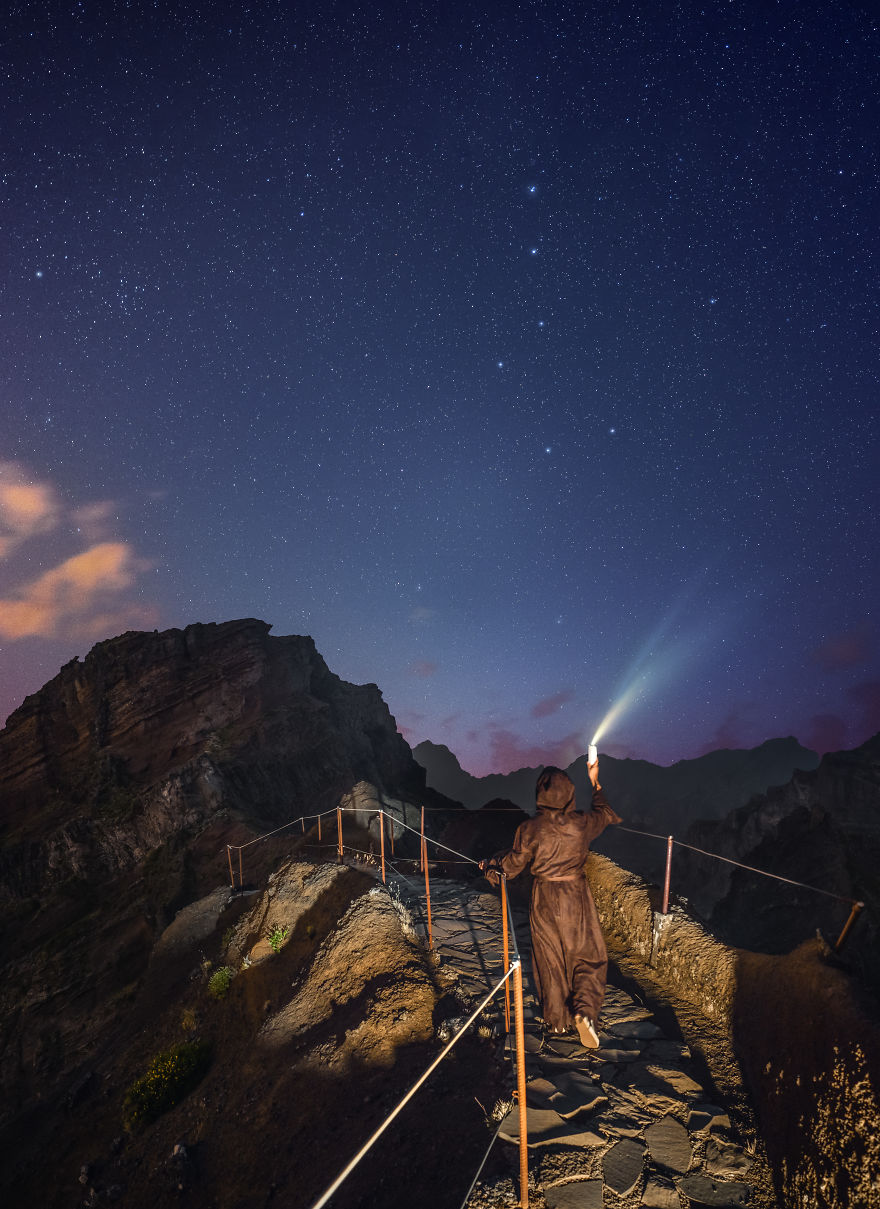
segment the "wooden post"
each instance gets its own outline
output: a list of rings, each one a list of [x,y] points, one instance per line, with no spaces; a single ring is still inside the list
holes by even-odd
[[[229,866],[230,880],[231,889],[234,890],[234,876],[232,863],[231,858],[231,847],[227,843],[227,853]]]
[[[668,913],[671,873],[671,868],[673,844],[673,836],[669,835],[667,839],[667,851],[664,883],[663,898],[661,912],[664,916]]]
[[[338,860],[341,861],[343,857],[342,815],[341,807],[337,806],[337,811],[338,848]]]
[[[523,1209],[528,1209],[528,1150],[527,1105],[525,1062],[525,1044],[522,969],[521,962],[518,958],[513,973],[514,985],[516,1051],[517,1071],[517,1093],[519,1112],[520,1204]]]
[[[864,906],[864,902],[856,902],[853,905],[848,919],[834,946],[834,951],[839,953],[857,918]]]
[[[385,824],[384,811],[380,811],[379,816],[380,834],[381,867],[383,884],[386,884],[385,849]]]
[[[243,890],[243,880],[242,857],[242,849],[243,848],[239,847],[239,888]]]
[[[429,948],[433,949],[432,926],[432,913],[431,906],[428,861],[426,843],[423,836],[422,841],[422,858],[424,870],[427,910],[427,923]]]
[[[509,940],[506,877],[503,873],[500,878],[501,888],[501,898],[504,970],[509,969]],[[510,1033],[510,978],[505,981],[505,1010],[506,1032]]]

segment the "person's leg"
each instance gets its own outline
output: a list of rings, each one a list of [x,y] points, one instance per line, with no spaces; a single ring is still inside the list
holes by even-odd
[[[542,1005],[542,1014],[546,1027],[552,1031],[566,1031],[572,1027],[573,1021],[570,1003],[570,986],[567,973],[562,938],[558,927],[552,885],[536,883],[533,889],[530,913],[533,964],[536,986]]]

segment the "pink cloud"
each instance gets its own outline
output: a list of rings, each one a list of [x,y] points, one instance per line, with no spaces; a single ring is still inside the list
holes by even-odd
[[[0,557],[7,557],[20,545],[31,538],[50,532],[57,526],[61,511],[55,490],[50,483],[29,481],[23,470],[14,463],[4,461],[0,466]]]
[[[870,627],[865,622],[855,629],[830,636],[827,640],[811,653],[811,660],[824,671],[829,672],[844,670],[864,665],[870,659],[873,644]]]
[[[542,744],[528,742],[514,732],[501,727],[490,726],[485,737],[486,756],[483,762],[486,771],[506,773],[522,767],[534,767],[552,764],[565,767],[586,750],[581,732],[574,732],[559,739]]]
[[[119,595],[133,586],[138,574],[147,568],[147,564],[136,558],[131,548],[123,542],[104,542],[72,557],[27,583],[20,586],[10,598],[0,599],[0,636],[12,640],[33,637],[53,638],[105,636],[120,628],[153,621],[152,611],[119,601]]]
[[[561,707],[574,699],[574,693],[569,689],[564,689],[553,695],[542,699],[533,706],[531,712],[531,718],[541,718],[549,716],[557,712]]]
[[[420,678],[429,678],[436,674],[439,665],[435,662],[428,660],[417,660],[410,665],[409,670],[411,675]]]

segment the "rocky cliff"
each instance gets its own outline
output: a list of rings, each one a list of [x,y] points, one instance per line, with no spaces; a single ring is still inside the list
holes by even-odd
[[[833,942],[846,920],[851,906],[828,895],[865,902],[865,908],[845,949],[848,961],[876,987],[880,987],[879,921],[880,917],[880,734],[857,749],[825,755],[816,770],[797,772],[787,784],[770,789],[723,819],[695,823],[684,838],[693,845],[769,873],[817,888],[821,893],[764,877],[684,850],[675,855],[674,884],[721,935],[740,946],[765,952],[784,953],[820,929]]]
[[[75,660],[10,716],[0,739],[0,897],[23,899],[73,878],[102,878],[132,866],[180,832],[193,834],[224,815],[264,830],[331,804],[361,779],[398,794],[424,787],[424,774],[412,757],[375,685],[349,685],[331,673],[309,637],[272,637],[266,623],[251,619],[152,633],[129,633],[96,646],[81,663]]]

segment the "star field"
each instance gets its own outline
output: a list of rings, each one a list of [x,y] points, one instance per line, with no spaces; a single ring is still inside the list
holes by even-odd
[[[621,692],[639,689],[601,748],[666,763],[720,746],[749,746],[786,733],[822,750],[856,745],[880,728],[877,547],[880,146],[880,26],[867,4],[774,3],[423,4],[242,6],[221,1],[210,6],[15,6],[5,33],[0,177],[5,255],[0,302],[0,719],[90,644],[126,630],[257,615],[281,633],[309,633],[338,676],[377,683],[408,740],[445,742],[474,773],[575,757]]]

